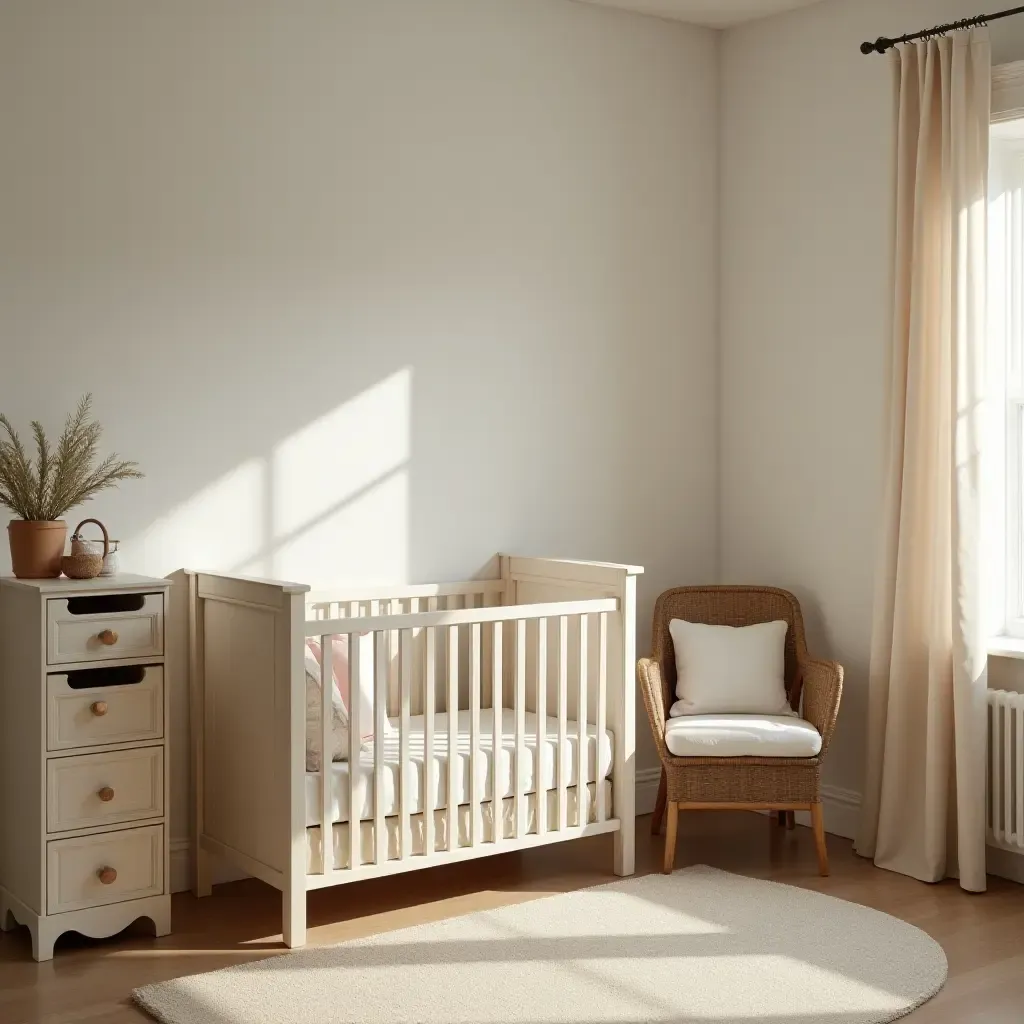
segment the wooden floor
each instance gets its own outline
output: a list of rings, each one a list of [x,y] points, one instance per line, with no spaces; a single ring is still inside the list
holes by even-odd
[[[681,815],[678,864],[705,863],[742,874],[787,882],[880,909],[921,927],[944,946],[951,975],[942,993],[906,1019],[916,1024],[1019,1024],[1024,1021],[1024,887],[993,878],[987,895],[965,895],[954,882],[930,886],[878,869],[853,854],[849,842],[829,836],[833,875],[823,880],[816,875],[814,847],[810,830],[781,831],[760,815],[716,812]],[[282,954],[278,892],[250,880],[216,887],[213,896],[200,902],[187,893],[174,896],[174,933],[158,941],[132,929],[113,939],[93,942],[71,934],[60,940],[53,962],[34,964],[25,928],[0,936],[0,1023],[13,1024],[92,1022],[119,1024],[149,1020],[130,1003],[129,991],[138,985]],[[601,837],[315,892],[309,895],[310,944],[324,944],[611,881],[611,836]],[[649,817],[638,820],[638,873],[655,871],[660,861],[661,840],[649,837]]]

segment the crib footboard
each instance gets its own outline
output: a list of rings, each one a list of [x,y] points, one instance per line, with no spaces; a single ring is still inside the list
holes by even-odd
[[[618,601],[618,613],[608,620],[608,726],[615,735],[615,758],[612,775],[613,805],[621,826],[615,837],[614,870],[617,875],[628,876],[635,871],[635,721],[636,711],[635,666],[636,580],[644,571],[642,566],[508,555],[501,557],[501,572],[506,584],[506,603],[578,600],[613,597]]]

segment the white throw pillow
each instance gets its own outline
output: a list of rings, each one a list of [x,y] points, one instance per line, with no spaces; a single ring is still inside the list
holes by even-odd
[[[699,624],[673,618],[669,627],[675,651],[677,671],[676,695],[678,699],[670,709],[670,717],[710,714],[796,715],[789,707],[785,689],[785,641],[788,625],[784,620],[741,627]]]

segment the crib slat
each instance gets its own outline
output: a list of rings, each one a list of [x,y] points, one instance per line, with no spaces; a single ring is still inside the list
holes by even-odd
[[[457,627],[448,627],[448,654],[447,663],[448,681],[446,706],[447,716],[447,798],[446,802],[447,814],[447,848],[450,852],[458,847],[458,816],[459,798],[457,784],[457,769],[459,765],[458,732],[458,662],[459,632]]]
[[[515,694],[514,699],[515,721],[514,791],[515,833],[517,839],[523,837],[527,830],[527,802],[524,790],[524,777],[525,747],[524,743],[525,719],[526,620],[518,619],[515,628]]]
[[[579,620],[579,646],[577,718],[578,729],[577,748],[577,800],[578,816],[577,825],[583,827],[588,821],[588,792],[587,788],[588,772],[587,739],[587,668],[588,646],[588,615],[580,615]]]
[[[412,661],[412,630],[402,630],[400,636],[399,660],[400,676],[400,746],[399,769],[400,833],[400,858],[405,859],[412,855],[410,816],[411,802],[409,788],[411,679]]]
[[[557,762],[558,806],[558,830],[567,829],[567,770],[568,742],[567,731],[568,621],[566,616],[560,616],[558,627],[558,723]]]
[[[595,766],[596,822],[605,822],[607,815],[605,792],[605,781],[601,763],[601,754],[606,727],[607,667],[607,654],[608,628],[607,613],[600,613],[598,617],[598,670],[597,717],[595,749]]]
[[[473,624],[470,629],[470,673],[469,677],[470,697],[470,799],[471,806],[470,827],[470,844],[475,847],[482,842],[481,790],[483,781],[480,777],[481,760],[480,756],[481,736],[480,718],[481,702],[481,629],[479,624]]]
[[[374,766],[374,793],[373,810],[374,832],[374,863],[379,865],[387,861],[387,837],[385,829],[384,796],[384,738],[386,730],[387,692],[391,647],[389,634],[382,632],[374,635],[375,665],[373,760]]]
[[[399,660],[399,652],[400,634],[398,630],[390,630],[388,636],[388,674],[387,701],[385,707],[385,715],[389,715],[393,710],[398,710],[400,699]],[[399,614],[403,611],[403,601],[392,602],[391,613],[395,614],[395,607],[397,603]]]
[[[321,671],[320,675],[321,693],[321,762],[320,771],[321,793],[320,823],[321,835],[321,872],[326,875],[333,867],[331,860],[332,843],[331,784],[333,737],[333,650],[332,635],[321,636]]]
[[[348,634],[349,680],[349,815],[349,866],[351,870],[361,865],[360,824],[362,805],[360,759],[361,747],[360,700],[362,671],[361,666],[360,634]],[[322,841],[333,843],[322,834]]]
[[[536,831],[539,836],[547,832],[547,788],[544,768],[546,757],[546,697],[547,675],[547,641],[548,619],[544,618],[538,620],[535,711],[536,715],[536,747],[534,788],[536,805]]]
[[[419,668],[421,664],[420,653],[422,646],[422,628],[412,628],[411,633],[411,641],[410,660],[411,664],[410,677],[410,714],[422,714],[421,684],[422,678]],[[420,599],[415,597],[410,600],[410,614],[416,614],[420,612]]]
[[[503,666],[502,662],[503,622],[494,622],[492,628],[492,765],[490,780],[490,792],[492,819],[492,843],[499,844],[502,839],[502,814],[503,800],[498,788],[500,760],[503,754]]]
[[[425,851],[426,856],[433,857],[435,849],[434,811],[435,807],[434,794],[434,705],[436,654],[436,627],[427,627],[425,644],[424,703],[424,729],[425,733],[424,746],[423,785],[424,790],[422,803],[424,819]]]

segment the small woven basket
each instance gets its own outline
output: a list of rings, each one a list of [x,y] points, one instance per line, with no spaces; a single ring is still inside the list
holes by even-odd
[[[109,551],[109,536],[106,527],[98,519],[88,518],[81,521],[75,529],[71,538],[72,554],[63,556],[61,564],[64,575],[72,579],[85,580],[99,576],[103,567],[104,559]],[[79,531],[88,523],[96,524],[102,533],[103,541],[103,554],[95,553],[88,549]]]

